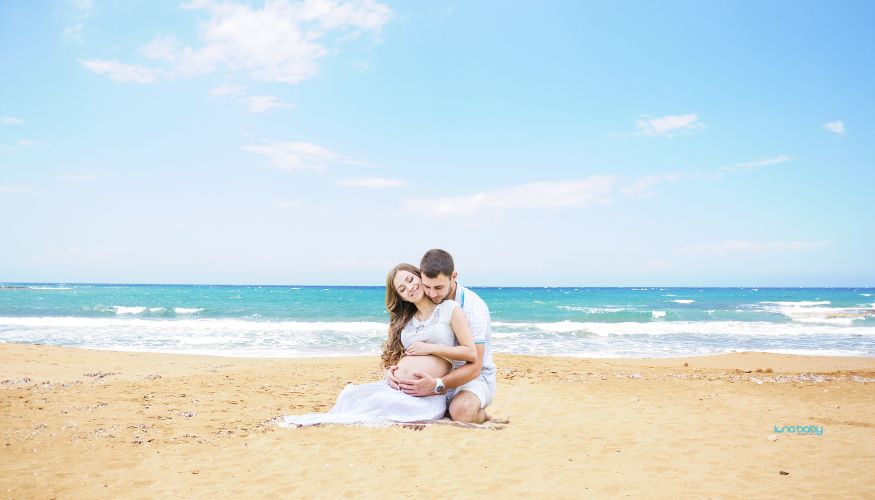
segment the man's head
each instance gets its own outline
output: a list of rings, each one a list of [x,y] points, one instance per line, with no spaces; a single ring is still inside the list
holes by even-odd
[[[439,249],[432,249],[425,253],[421,261],[420,266],[422,285],[426,294],[435,304],[439,304],[445,300],[448,296],[455,292],[455,282],[457,275],[454,269],[454,262],[452,256],[446,251]]]

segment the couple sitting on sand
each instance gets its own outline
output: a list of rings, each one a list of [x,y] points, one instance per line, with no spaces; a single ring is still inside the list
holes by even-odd
[[[478,295],[458,284],[452,256],[444,250],[432,249],[423,256],[419,269],[409,264],[400,264],[391,270],[387,277],[386,290],[386,306],[390,317],[389,332],[381,356],[387,380],[360,385],[347,385],[338,396],[335,406],[329,412],[282,417],[285,426],[301,426],[328,423],[344,424],[394,422],[419,422],[440,419],[448,413],[453,420],[468,423],[481,423],[489,419],[485,409],[492,401],[496,385],[495,367],[492,356],[490,319],[488,307]]]

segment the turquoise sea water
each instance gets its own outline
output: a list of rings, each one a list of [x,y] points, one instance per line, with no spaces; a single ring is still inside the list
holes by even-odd
[[[765,288],[473,288],[491,307],[495,352],[588,357],[655,357],[697,355],[749,350],[805,354],[875,356],[875,288],[838,289]],[[0,342],[37,343],[103,349],[245,356],[316,356],[377,354],[385,337],[387,318],[382,287],[167,285],[7,284],[0,288]]]

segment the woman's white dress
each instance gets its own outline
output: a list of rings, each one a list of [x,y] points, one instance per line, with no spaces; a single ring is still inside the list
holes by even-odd
[[[316,413],[284,416],[279,424],[284,427],[305,426],[323,424],[377,424],[389,422],[414,422],[434,420],[442,418],[446,411],[447,404],[445,394],[425,397],[415,397],[390,387],[385,380],[360,385],[348,384],[340,393],[333,408],[328,413]],[[402,330],[401,341],[405,349],[415,342],[421,341],[452,346],[455,342],[455,336],[450,325],[450,320],[453,310],[458,304],[450,300],[446,300],[437,306],[429,318],[421,322],[414,317]]]

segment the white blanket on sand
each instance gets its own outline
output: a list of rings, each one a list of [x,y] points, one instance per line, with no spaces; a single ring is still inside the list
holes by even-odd
[[[315,413],[285,416],[278,422],[280,426],[287,427],[308,426],[322,424],[376,424],[400,422],[421,422],[442,419],[447,409],[446,396],[440,395],[425,397],[416,397],[392,388],[384,381],[373,382],[373,383],[358,385],[349,384],[341,391],[333,408],[328,413]]]

